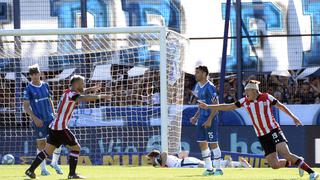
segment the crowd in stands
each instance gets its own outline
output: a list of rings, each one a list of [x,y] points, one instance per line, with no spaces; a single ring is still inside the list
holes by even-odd
[[[92,86],[97,84],[101,84],[102,92],[111,93],[113,98],[111,102],[103,102],[99,105],[125,106],[160,105],[160,84],[159,73],[156,71],[148,71],[142,76],[130,77],[125,74],[113,76],[111,81],[88,81],[87,86]],[[244,82],[253,79],[261,81],[260,88],[260,92],[266,92],[272,95],[282,102],[288,104],[320,104],[320,77],[311,77],[295,80],[290,77],[271,75],[253,75],[245,77]],[[14,110],[16,106],[16,89],[14,80],[9,80],[4,78],[5,74],[1,74],[0,79],[0,109],[3,111]],[[224,86],[224,102],[229,103],[235,102],[237,99],[236,76],[227,76]],[[196,83],[194,76],[186,73],[184,88],[184,104],[189,105],[196,104],[196,99],[192,91]],[[48,81],[53,93],[54,104],[58,104],[61,95],[66,88],[68,88],[68,80],[62,80],[58,81]],[[215,85],[219,93],[219,74],[210,74],[209,78]],[[43,78],[45,81],[55,76],[44,73]],[[22,81],[21,84],[21,97],[23,96],[22,92],[27,83],[28,82]],[[94,107],[94,103],[89,104],[87,106]]]
[[[101,93],[112,94],[112,100],[109,102],[100,102],[99,105],[124,106],[160,105],[160,82],[159,73],[156,71],[147,71],[141,76],[130,77],[125,73],[120,73],[112,74],[112,80],[90,80],[90,77],[87,78],[86,83],[86,87],[94,86],[99,84],[101,87]],[[16,81],[12,79],[6,79],[4,74],[0,74],[0,109],[4,111],[10,110],[14,111],[17,104],[16,93]],[[69,87],[69,83],[68,79],[63,79],[56,81],[50,81],[50,79],[55,77],[60,72],[49,72],[42,72],[42,80],[48,83],[50,87],[52,92],[52,96],[54,104],[57,105],[64,90]],[[23,90],[27,85],[27,81],[21,81],[20,94],[21,101],[23,96]],[[95,107],[98,103],[87,103],[86,106],[91,107]]]
[[[244,78],[244,83],[249,80],[258,80],[261,82],[260,87],[260,92],[266,92],[272,95],[276,98],[283,103],[290,104],[320,104],[320,77],[307,77],[303,79],[295,79],[291,77],[280,76],[274,75],[252,75]],[[236,76],[230,76],[225,80],[224,89],[224,102],[229,103],[235,102],[237,99]],[[186,74],[185,83],[185,93],[184,104],[195,104],[196,102],[195,98],[193,94],[193,88],[196,83],[194,76]],[[219,74],[210,74],[210,80],[214,83],[216,87],[219,93]]]

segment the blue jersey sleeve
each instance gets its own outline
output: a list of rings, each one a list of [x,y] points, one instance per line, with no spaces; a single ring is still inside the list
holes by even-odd
[[[31,92],[30,91],[29,86],[27,86],[24,91],[23,94],[23,99],[29,101],[30,101],[31,96],[30,95]]]
[[[207,101],[211,102],[211,103],[216,101],[217,99],[217,94],[215,86],[212,84],[211,84],[206,87],[208,87],[207,90]]]

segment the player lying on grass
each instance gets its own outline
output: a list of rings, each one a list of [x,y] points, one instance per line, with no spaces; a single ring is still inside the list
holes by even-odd
[[[159,167],[176,168],[203,168],[204,166],[204,161],[194,157],[190,157],[187,155],[189,155],[187,151],[183,151],[176,155],[172,155],[165,152],[160,153],[160,151],[156,150],[151,151],[147,156],[148,160],[148,164],[155,166],[153,167],[161,166]],[[232,160],[231,156],[225,160],[221,160],[221,167],[228,168],[251,168],[251,165],[243,158],[240,159],[240,161],[232,161]],[[216,161],[212,161],[212,165],[216,168]]]
[[[161,166],[159,167],[178,168],[203,168],[204,166],[204,162],[196,158],[192,157],[187,157],[187,156],[186,152],[182,152],[177,155],[179,156],[169,154],[166,152],[159,153],[161,152],[157,150],[152,150],[147,156],[148,160],[148,164],[155,166],[153,167]]]
[[[68,125],[71,116],[76,106],[80,102],[87,102],[94,101],[102,99],[110,100],[112,96],[108,95],[84,95],[84,85],[85,87],[84,77],[77,75],[71,76],[70,82],[71,88],[65,90],[60,100],[58,108],[58,112],[57,116],[51,124],[50,123],[49,135],[47,139],[47,143],[45,149],[38,154],[35,159],[32,163],[30,167],[26,170],[25,174],[32,179],[37,178],[34,172],[35,170],[45,158],[51,156],[54,150],[62,145],[66,145],[70,149],[69,158],[69,172],[68,179],[83,179],[84,177],[76,174],[76,168],[80,151],[80,146],[76,138],[73,133],[69,130]]]
[[[245,87],[245,92],[246,96],[242,98],[238,101],[236,103],[228,104],[208,105],[201,101],[199,107],[203,109],[210,109],[226,111],[229,110],[234,110],[242,107],[246,109],[252,121],[254,129],[262,146],[264,150],[266,159],[269,165],[274,169],[291,166],[292,164],[297,166],[299,170],[299,175],[303,177],[304,171],[308,172],[310,176],[310,180],[314,180],[318,178],[319,174],[315,172],[305,163],[303,158],[296,155],[290,152],[286,139],[279,125],[276,121],[272,109],[272,105],[284,112],[293,119],[294,122],[297,126],[302,125],[301,121],[284,105],[268,93],[260,93],[258,84],[261,82],[252,80],[247,83]],[[278,159],[278,154],[283,158],[285,159]]]

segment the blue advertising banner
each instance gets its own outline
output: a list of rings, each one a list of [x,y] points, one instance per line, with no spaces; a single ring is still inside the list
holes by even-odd
[[[78,163],[85,165],[132,165],[137,166],[142,165],[146,165],[146,161],[145,154],[149,151],[155,148],[159,148],[159,140],[151,133],[142,132],[144,126],[138,127],[115,127],[111,129],[104,128],[102,129],[91,127],[72,129],[78,138],[81,145],[81,156]],[[251,165],[255,167],[267,167],[264,157],[264,153],[252,127],[250,126],[220,126],[219,131],[219,142],[224,158],[229,156],[236,160],[242,157],[246,158]],[[305,157],[306,161],[315,167],[315,138],[320,138],[320,126],[306,126],[302,127],[284,126],[282,128],[289,142],[288,144],[292,153]],[[4,155],[9,153],[15,156],[17,164],[29,164],[35,156],[35,142],[31,132],[19,130],[21,131],[17,132],[17,136],[6,137],[4,131],[0,131],[0,158]],[[186,150],[190,152],[190,156],[201,158],[199,147],[195,139],[195,126],[184,126],[182,129],[182,150]],[[68,149],[64,147],[62,151],[61,164],[67,164]],[[144,143],[122,143],[128,138]],[[154,127],[157,132],[160,127]],[[6,131],[10,131],[10,129],[6,129]],[[11,129],[13,131],[18,129]]]

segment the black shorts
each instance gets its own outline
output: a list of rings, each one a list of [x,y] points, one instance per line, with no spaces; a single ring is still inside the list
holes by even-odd
[[[57,148],[58,148],[62,145],[67,145],[71,146],[78,145],[78,142],[76,138],[72,132],[68,129],[60,130],[55,130],[49,129],[49,134],[47,138],[47,143],[48,143],[55,146]]]
[[[276,129],[271,130],[271,132],[265,135],[258,137],[262,147],[263,148],[265,152],[265,156],[266,156],[274,152],[276,152],[276,145],[279,143],[284,142],[288,143],[288,142],[281,129],[276,128]]]

